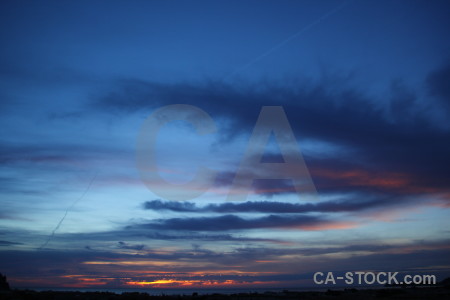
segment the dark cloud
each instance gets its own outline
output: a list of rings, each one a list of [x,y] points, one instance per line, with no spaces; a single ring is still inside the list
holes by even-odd
[[[266,197],[270,198],[276,195],[289,194],[297,193],[295,188],[291,179],[260,179],[256,178],[258,175],[258,170],[254,169],[249,170],[241,170],[241,176],[251,178],[255,178],[251,187],[254,193],[263,195]],[[236,172],[228,171],[219,172],[214,181],[214,185],[222,187],[231,187],[231,186],[236,175]],[[270,171],[268,172],[268,177],[270,177]]]
[[[415,174],[411,173],[387,170],[374,169],[368,166],[362,166],[357,163],[343,161],[339,159],[326,158],[322,159],[318,158],[308,158],[308,168],[311,175],[314,186],[322,195],[340,193],[349,194],[361,194],[361,199],[374,196],[384,198],[388,195],[402,197],[406,195],[417,195],[426,193],[430,193],[448,190],[446,183],[446,178],[425,177],[423,174]],[[276,195],[293,194],[298,193],[294,187],[292,179],[256,179],[263,171],[270,178],[270,172],[261,168],[242,169],[240,176],[253,179],[253,183],[251,188],[254,193],[262,195],[267,198],[271,198]],[[230,171],[219,172],[213,184],[220,187],[231,187],[233,181],[237,173]],[[304,199],[302,193],[308,193],[308,189],[299,192],[300,199]]]
[[[145,247],[145,245],[141,244],[134,244],[136,245],[125,243],[127,242],[119,241],[117,247],[120,249],[137,250],[139,251],[144,249]]]
[[[186,212],[193,211],[197,210],[194,203],[187,202],[167,201],[164,202],[160,200],[151,200],[153,201],[148,201],[143,204],[144,209],[155,210],[168,210],[180,212]]]
[[[440,102],[445,109],[450,113],[450,64],[448,64],[428,75],[426,82],[430,95],[436,97]]]
[[[23,243],[12,242],[8,241],[4,241],[0,240],[0,246],[7,246],[16,245],[20,245]]]
[[[257,242],[280,243],[284,242],[281,240],[265,238],[257,238],[247,237],[243,235],[236,236],[236,235],[226,233],[216,234],[193,232],[184,232],[180,233],[174,232],[162,232],[159,230],[150,230],[147,226],[135,225],[130,225],[123,229],[111,231],[94,233],[74,233],[70,234],[66,233],[58,234],[52,244],[62,243],[65,244],[75,241],[78,245],[80,241],[99,242],[103,241],[108,242],[118,238],[123,239],[141,241],[145,240],[178,241],[201,241],[206,242],[210,241],[215,242]],[[142,245],[141,242],[138,246]]]
[[[142,228],[146,228],[154,230],[171,230],[194,231],[222,231],[267,228],[277,228],[294,227],[298,228],[323,225],[332,224],[333,222],[319,217],[302,215],[292,215],[286,216],[274,215],[270,215],[258,218],[245,219],[235,215],[228,214],[215,217],[196,217],[178,218],[162,219],[148,224],[134,225],[134,227]]]
[[[336,272],[359,271],[364,270],[402,272],[410,273],[424,271],[440,276],[449,275],[449,269],[439,267],[449,265],[449,241],[445,239],[434,241],[415,241],[403,244],[386,244],[372,243],[327,247],[318,245],[292,248],[242,247],[227,251],[212,250],[193,244],[191,248],[187,247],[173,251],[154,251],[150,249],[142,250],[139,254],[109,251],[77,250],[58,250],[0,251],[0,267],[12,282],[18,282],[22,279],[32,278],[49,279],[50,283],[65,282],[74,274],[79,274],[86,278],[88,276],[104,277],[106,271],[108,277],[123,277],[123,266],[119,265],[123,261],[172,262],[192,262],[189,266],[178,266],[175,271],[172,265],[157,264],[157,267],[137,264],[127,265],[127,270],[138,274],[134,279],[140,280],[139,272],[144,272],[143,280],[157,279],[160,272],[174,273],[173,277],[206,280],[216,280],[218,276],[229,279],[263,281],[286,281],[300,278],[311,279],[312,273],[321,270]],[[245,263],[245,267],[241,270],[243,274],[231,275],[217,275],[228,267],[234,270],[236,265]],[[255,271],[267,271],[267,265],[264,261],[277,263],[270,269],[275,272],[271,274],[263,273],[249,276],[244,273],[248,270]],[[187,273],[194,271],[204,271],[206,261],[208,271],[200,275]],[[89,267],[85,262],[99,262],[98,268]],[[325,256],[337,253],[347,254],[340,257]],[[113,282],[118,286],[122,282]],[[152,275],[153,270],[156,274]]]
[[[328,247],[313,245],[309,247],[285,248],[272,248],[268,247],[260,248],[239,248],[235,250],[240,256],[248,258],[254,256],[261,258],[268,259],[285,255],[292,255],[297,254],[307,256],[340,253],[348,253],[353,252],[366,253],[360,255],[363,256],[376,254],[409,253],[416,253],[425,250],[448,250],[450,247],[450,240],[446,239],[430,241],[414,241],[410,243],[401,243],[397,244],[381,243],[374,244],[374,243],[353,244],[345,245],[336,245],[332,247]]]
[[[241,236],[236,236],[229,234],[211,234],[189,233],[184,233],[179,235],[171,234],[163,234],[159,232],[149,232],[145,229],[138,234],[141,236],[149,239],[162,240],[181,240],[204,241],[208,241],[219,242],[223,241],[240,242],[261,242],[278,243],[282,243],[282,240],[259,238],[252,238]],[[128,229],[126,232],[129,233]]]
[[[411,203],[417,200],[388,196],[380,196],[376,197],[362,194],[355,194],[350,197],[332,201],[322,201],[315,203],[292,203],[272,201],[249,201],[238,203],[234,203],[230,202],[218,204],[211,204],[204,206],[198,206],[194,203],[189,202],[185,202],[180,206],[178,202],[155,200],[145,202],[144,208],[151,210],[167,210],[179,212],[203,212],[226,213],[261,213],[284,214],[302,213],[319,212],[323,213],[344,212],[354,212],[377,208],[382,208],[403,205],[407,203]]]
[[[51,143],[25,142],[20,144],[14,143],[4,143],[0,149],[0,162],[3,164],[15,164],[19,163],[32,164],[45,164],[45,166],[53,166],[68,165],[72,167],[83,160],[88,160],[96,157],[108,155],[112,156],[120,153],[120,151],[111,147],[107,147],[99,145],[88,145],[78,144],[71,142]]]
[[[371,172],[389,171],[406,173],[415,178],[413,183],[439,189],[446,189],[450,181],[450,173],[446,166],[450,164],[450,144],[448,126],[437,123],[430,111],[421,109],[421,102],[413,91],[408,90],[401,82],[394,82],[391,87],[390,106],[376,105],[381,99],[372,99],[358,90],[348,87],[337,88],[325,82],[307,85],[301,83],[289,86],[283,86],[267,83],[263,86],[234,87],[214,81],[196,85],[184,83],[166,84],[136,80],[125,80],[118,83],[116,90],[103,97],[96,99],[94,105],[104,110],[126,112],[151,109],[170,104],[183,103],[197,106],[210,113],[219,124],[220,140],[225,141],[252,130],[262,105],[282,105],[297,137],[320,140],[349,149],[347,153],[340,151],[338,155],[330,159],[345,162],[344,166],[363,168]],[[444,78],[448,72],[443,70],[430,74],[427,82],[434,96],[426,101],[432,105],[439,105],[439,101],[433,101],[437,97],[448,97]],[[319,158],[306,156],[305,160],[310,168],[325,163]],[[282,188],[286,183],[280,183]]]
[[[417,110],[417,105],[416,101],[418,100],[415,94],[407,88],[403,82],[399,80],[395,80],[391,83],[390,90],[390,101],[389,101],[391,117],[396,121],[401,120],[402,123],[407,123],[410,121],[414,122],[414,120],[417,116],[416,108]]]

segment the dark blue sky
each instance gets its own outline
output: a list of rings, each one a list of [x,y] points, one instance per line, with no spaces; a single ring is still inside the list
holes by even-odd
[[[13,286],[119,287],[130,286],[174,287],[181,286],[312,286],[312,274],[317,271],[394,271],[435,274],[441,278],[450,275],[448,227],[450,199],[450,141],[450,76],[449,1],[86,1],[2,1],[0,11],[0,271],[8,276]],[[312,201],[298,196],[291,180],[255,179],[250,191],[232,184],[262,106],[283,106],[320,199]],[[187,122],[174,122],[162,128],[155,147],[159,175],[168,182],[182,184],[190,181],[203,164],[217,173],[203,180],[211,188],[201,196],[187,201],[169,201],[145,187],[136,165],[136,142],[145,119],[156,109],[171,104],[187,104],[201,108],[213,118],[217,133],[199,136]],[[270,140],[264,159],[280,160],[278,140]],[[271,173],[263,168],[242,168],[242,179]],[[249,194],[243,202],[227,202],[227,195]],[[188,184],[186,193],[196,188]]]

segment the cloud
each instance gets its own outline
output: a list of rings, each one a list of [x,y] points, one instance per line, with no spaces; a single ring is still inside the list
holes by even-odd
[[[196,209],[195,204],[190,202],[186,202],[168,201],[163,202],[163,201],[156,199],[157,200],[148,201],[143,204],[144,209],[153,210],[168,210],[180,212],[184,212],[195,211]]]
[[[383,170],[375,170],[365,167],[343,162],[337,162],[330,159],[309,159],[309,172],[313,179],[315,187],[323,194],[325,193],[348,192],[352,193],[359,192],[363,193],[392,194],[419,194],[424,193],[437,192],[439,189],[445,191],[445,184],[438,181],[431,182],[416,174]],[[261,194],[269,198],[276,195],[291,194],[297,193],[291,179],[255,179],[252,186],[253,192],[257,194]],[[215,180],[215,185],[221,187],[230,187],[232,182],[236,175],[234,172],[225,171],[218,174]],[[266,170],[253,168],[248,170],[243,170],[241,176],[254,178]]]
[[[19,245],[22,245],[22,243],[13,242],[0,240],[0,247],[3,246]]]
[[[437,98],[444,109],[446,109],[450,114],[450,88],[449,84],[450,80],[450,63],[434,71],[429,74],[426,80],[428,91],[430,95]]]
[[[297,193],[297,190],[295,188],[291,179],[260,179],[256,178],[258,179],[254,179],[251,188],[255,194],[260,194],[266,197],[270,198],[276,195],[291,194]],[[214,181],[214,185],[220,187],[231,187],[233,180],[236,176],[236,172],[228,171],[223,171],[218,174]],[[240,178],[255,178],[263,172],[267,174],[268,177],[270,177],[270,171],[264,170],[261,167],[260,169],[242,170],[240,176],[243,176]]]
[[[296,215],[283,216],[279,215],[270,215],[258,218],[245,219],[235,215],[228,214],[215,217],[197,217],[177,218],[163,219],[150,223],[130,226],[129,228],[139,228],[155,230],[170,230],[193,231],[224,231],[252,229],[271,228],[295,228],[307,230],[334,229],[339,229],[356,226],[357,225],[349,222],[337,222],[314,216]]]
[[[138,254],[117,250],[111,251],[100,251],[69,249],[58,250],[0,251],[0,267],[14,287],[25,286],[31,282],[39,282],[39,286],[49,286],[56,283],[62,286],[85,286],[81,283],[98,278],[97,283],[110,278],[106,286],[122,286],[124,282],[119,278],[127,277],[136,281],[141,280],[150,281],[168,277],[178,280],[200,280],[205,281],[223,278],[232,280],[275,281],[285,286],[290,280],[311,279],[312,273],[321,270],[340,272],[355,270],[389,271],[382,268],[388,266],[394,271],[413,273],[425,270],[440,277],[449,274],[449,254],[450,245],[448,239],[432,241],[413,241],[409,243],[371,243],[343,245],[305,245],[301,247],[272,248],[268,247],[239,247],[228,251],[204,248],[194,245],[177,249],[145,249]]]
[[[116,89],[101,97],[94,99],[92,105],[98,109],[122,113],[153,109],[164,105],[182,103],[198,106],[210,114],[220,125],[218,139],[223,142],[229,141],[238,136],[249,133],[255,124],[261,105],[282,105],[285,110],[295,134],[303,140],[324,141],[331,145],[337,145],[348,150],[322,157],[306,155],[305,159],[310,169],[327,167],[337,173],[345,169],[361,169],[368,174],[379,172],[381,177],[387,174],[407,174],[410,185],[418,185],[447,191],[450,180],[450,170],[445,166],[450,165],[450,142],[448,138],[450,127],[443,125],[435,118],[432,111],[422,108],[427,105],[438,107],[443,99],[448,99],[448,92],[444,84],[448,68],[446,67],[430,74],[426,82],[432,95],[425,100],[420,98],[417,93],[399,82],[393,82],[387,99],[378,99],[365,95],[361,90],[346,86],[337,87],[329,84],[329,80],[312,84],[299,82],[295,85],[266,84],[232,86],[218,82],[206,82],[197,84],[179,83],[168,84],[129,79],[118,81]],[[267,187],[267,196],[280,192],[293,192],[284,182],[278,182],[278,188],[274,188],[273,182],[268,181],[255,187],[263,191]],[[369,188],[375,189],[381,186],[372,184]],[[236,170],[224,170],[232,173]]]
[[[110,242],[119,239],[135,240],[140,242],[144,240],[155,241],[179,241],[184,243],[184,241],[223,242],[240,242],[244,243],[249,242],[261,243],[265,242],[270,243],[281,244],[285,243],[283,240],[267,238],[260,238],[250,237],[240,234],[238,236],[228,233],[213,234],[209,233],[193,232],[187,232],[177,233],[176,231],[170,232],[163,232],[160,230],[151,230],[146,226],[138,224],[134,224],[121,229],[111,231],[91,233],[63,233],[59,234],[53,244],[57,245],[61,243],[65,245],[72,242],[79,244],[82,242],[92,243],[103,242]],[[137,246],[143,245],[141,242]],[[89,245],[90,249],[94,248],[90,245]]]
[[[125,242],[121,241],[119,241],[117,247],[120,249],[134,250],[138,250],[139,251],[144,249],[145,247],[145,245],[141,244],[131,245]]]
[[[253,238],[242,236],[235,236],[231,234],[209,234],[193,233],[189,233],[183,232],[183,234],[176,235],[174,234],[164,234],[160,232],[148,232],[149,229],[141,228],[138,231],[140,236],[150,239],[159,240],[180,240],[203,241],[209,241],[218,242],[222,241],[229,242],[257,242],[280,243],[280,244],[285,243],[281,240],[264,238]],[[129,227],[125,233],[129,233],[130,228]]]
[[[0,151],[0,162],[5,165],[26,164],[39,166],[39,168],[61,169],[70,167],[71,169],[82,166],[92,160],[107,154],[111,156],[119,154],[121,152],[113,148],[109,148],[95,145],[82,145],[71,142],[67,143],[35,142],[26,142],[20,145],[16,143],[4,143]]]
[[[282,214],[307,213],[316,212],[324,213],[347,212],[355,212],[378,208],[390,207],[404,205],[407,203],[417,202],[417,200],[390,196],[373,196],[362,194],[355,194],[346,198],[330,201],[322,201],[315,203],[293,203],[274,201],[249,201],[238,203],[229,202],[218,204],[210,204],[203,206],[198,206],[194,203],[190,202],[176,202],[156,200],[148,201],[144,203],[144,209],[157,211],[164,210],[179,212],[202,212],[225,213],[259,213]]]

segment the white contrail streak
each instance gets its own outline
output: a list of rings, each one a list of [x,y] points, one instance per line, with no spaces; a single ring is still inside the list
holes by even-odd
[[[91,180],[88,186],[82,195],[71,204],[66,210],[63,216],[58,223],[49,236],[45,243],[41,245],[38,249],[40,250],[47,246],[48,244],[54,236],[56,232],[60,227],[68,214],[69,211],[73,209],[73,208],[80,200],[84,198],[84,197],[87,193],[91,187],[98,174],[98,172],[97,171]]]
[[[224,78],[224,82],[228,79],[245,70],[257,62],[266,57],[287,44],[294,39],[295,39],[316,25],[333,15],[342,9],[346,6],[353,1],[346,1],[337,7],[326,13],[322,16],[316,20],[310,23],[292,35],[287,38],[266,51],[243,66],[237,69],[233,72]]]

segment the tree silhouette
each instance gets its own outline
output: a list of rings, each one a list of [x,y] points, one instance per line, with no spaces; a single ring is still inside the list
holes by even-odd
[[[7,281],[7,277],[0,273],[0,290],[10,290],[10,287]]]

